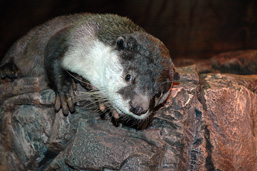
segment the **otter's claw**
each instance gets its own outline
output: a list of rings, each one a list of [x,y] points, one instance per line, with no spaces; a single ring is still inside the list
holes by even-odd
[[[4,65],[0,67],[0,74],[2,79],[7,78],[13,79],[19,77],[21,72],[17,66],[13,63],[8,63],[4,64]]]
[[[114,126],[117,127],[120,125],[119,122],[119,115],[117,111],[113,109],[111,112],[112,112],[111,121]]]
[[[67,98],[67,96],[62,94],[61,94],[57,95],[57,96],[55,104],[55,110],[58,111],[62,108],[62,111],[65,116],[68,116],[69,112],[73,113],[75,110],[75,108],[72,98],[70,97]]]
[[[56,92],[55,110],[58,111],[62,108],[62,111],[65,116],[68,116],[69,113],[74,113],[75,111],[74,95],[73,91],[77,90],[76,89],[76,86],[74,82],[72,80],[72,83],[65,82],[67,83],[63,86],[62,85],[62,90],[58,90],[57,94]]]

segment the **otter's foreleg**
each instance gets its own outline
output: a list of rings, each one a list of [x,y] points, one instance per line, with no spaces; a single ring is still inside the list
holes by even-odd
[[[61,65],[61,61],[64,56],[66,51],[67,51],[68,47],[66,40],[68,28],[63,30],[55,34],[49,41],[46,47],[45,52],[45,67],[50,87],[53,88],[56,94],[55,109],[57,111],[59,111],[62,107],[62,110],[63,114],[67,116],[69,112],[73,113],[75,111],[74,102],[74,90],[76,90],[76,87],[73,79],[69,74]]]
[[[52,65],[48,66],[49,71],[48,69],[47,73],[49,81],[49,85],[53,88],[56,93],[55,110],[58,111],[62,108],[62,110],[63,114],[67,116],[69,113],[69,112],[73,113],[75,111],[74,102],[74,95],[73,91],[77,90],[76,89],[76,87],[74,81],[68,73],[64,70],[61,67],[58,63],[59,62],[54,62]]]

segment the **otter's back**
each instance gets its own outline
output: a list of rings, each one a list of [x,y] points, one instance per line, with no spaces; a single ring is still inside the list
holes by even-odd
[[[44,64],[44,51],[48,41],[55,34],[59,31],[72,25],[85,15],[71,15],[58,17],[51,20],[41,25],[36,27],[29,32],[24,36],[14,43],[4,57],[1,63],[2,64],[6,63],[10,61],[14,62],[21,71],[23,75],[30,76],[40,76],[45,75]]]

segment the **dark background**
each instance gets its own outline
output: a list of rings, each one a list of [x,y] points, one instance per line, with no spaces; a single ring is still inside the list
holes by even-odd
[[[148,32],[162,40],[166,45],[170,51],[172,57],[176,59],[183,57],[191,58],[195,57],[200,58],[207,58],[220,52],[236,50],[253,49],[257,49],[257,4],[256,0],[71,0],[10,0],[1,2],[0,11],[1,16],[0,25],[0,35],[1,39],[0,50],[0,58],[4,55],[13,42],[29,31],[33,27],[59,15],[70,14],[82,12],[105,13],[113,13],[129,17],[137,24],[141,26]]]

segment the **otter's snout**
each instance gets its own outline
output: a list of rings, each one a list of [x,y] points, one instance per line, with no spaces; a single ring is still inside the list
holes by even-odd
[[[131,112],[139,116],[146,113],[148,110],[143,109],[143,107],[142,106],[138,106],[134,104],[130,101],[130,112]]]
[[[148,112],[149,108],[150,101],[148,97],[148,96],[141,95],[137,95],[129,102],[130,108],[130,112],[139,116]]]

